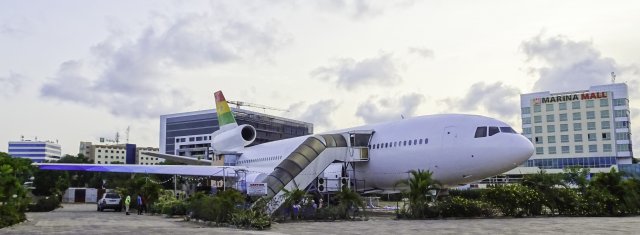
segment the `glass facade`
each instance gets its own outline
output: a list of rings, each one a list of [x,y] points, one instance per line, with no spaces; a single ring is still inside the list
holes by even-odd
[[[166,128],[164,152],[168,154],[175,154],[176,144],[189,141],[196,141],[197,137],[204,141],[210,140],[210,135],[214,132],[219,129],[217,115],[214,109],[207,112],[204,111],[196,114],[185,113],[183,116],[179,114],[166,116],[166,125],[160,128]],[[309,123],[288,119],[278,117],[240,109],[232,109],[238,125],[247,124],[253,126],[256,130],[256,140],[250,145],[255,145],[272,141],[301,136],[308,135],[313,133],[313,125]],[[210,147],[210,143],[200,143],[183,147],[190,148],[206,148]],[[184,136],[191,136],[187,138]]]
[[[44,141],[12,141],[8,143],[8,154],[13,157],[22,158],[26,158],[30,159],[34,162],[56,161],[61,158],[61,149],[60,145],[52,142]]]
[[[525,167],[538,167],[541,169],[562,169],[568,167],[575,166],[587,168],[607,168],[611,166],[616,164],[616,157],[583,157],[579,158],[557,158],[535,159],[528,160],[522,165]]]

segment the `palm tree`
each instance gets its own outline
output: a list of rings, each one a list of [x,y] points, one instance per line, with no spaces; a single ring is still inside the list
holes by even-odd
[[[293,205],[302,201],[302,200],[307,194],[305,191],[298,188],[295,188],[291,190],[286,190],[288,189],[283,188],[283,193],[284,201],[282,205],[282,208],[286,208],[291,209]],[[292,218],[294,216],[292,212],[291,214]],[[286,219],[286,217],[285,213],[282,214],[284,215]]]
[[[336,197],[339,201],[339,207],[340,207],[343,214],[341,216],[346,219],[350,219],[349,212],[350,209],[354,206],[358,208],[362,208],[362,211],[365,212],[365,204],[362,199],[358,193],[348,188],[344,188],[344,189],[337,193],[336,192]]]
[[[409,172],[411,176],[409,179],[396,183],[396,186],[401,185],[408,186],[410,192],[403,192],[409,197],[410,207],[410,213],[412,217],[417,218],[424,218],[428,207],[428,203],[435,200],[436,198],[431,196],[430,192],[434,190],[438,192],[442,187],[441,183],[436,180],[432,179],[433,172],[426,170],[427,171],[421,170],[413,170]]]

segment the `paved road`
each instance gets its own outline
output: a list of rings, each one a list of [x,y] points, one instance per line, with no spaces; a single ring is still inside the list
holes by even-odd
[[[95,212],[95,205],[87,204],[65,204],[63,208],[47,213],[28,213],[28,222],[0,230],[0,234],[141,234],[175,234],[179,235],[212,234],[427,234],[539,234],[635,234],[640,233],[640,217],[602,218],[560,218],[490,219],[432,220],[414,221],[397,221],[384,217],[375,217],[368,221],[352,222],[306,222],[278,224],[274,224],[272,229],[267,231],[250,231],[227,228],[210,228],[187,222],[175,218],[169,219],[160,216],[132,215],[125,217],[124,213],[112,212]]]

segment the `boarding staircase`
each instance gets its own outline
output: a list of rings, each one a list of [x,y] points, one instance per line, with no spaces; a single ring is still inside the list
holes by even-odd
[[[267,197],[270,201],[267,205],[267,211],[271,214],[277,210],[284,202],[285,189],[289,191],[296,189],[304,189],[309,185],[332,163],[337,161],[342,162],[349,160],[349,144],[342,134],[325,134],[310,136],[301,144],[284,160],[276,167],[272,173],[262,181],[268,185]]]

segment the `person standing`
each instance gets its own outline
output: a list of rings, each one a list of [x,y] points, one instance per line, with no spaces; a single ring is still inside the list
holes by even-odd
[[[137,199],[137,207],[138,215],[142,215],[142,211],[143,205],[142,198],[140,194],[138,194]]]
[[[130,195],[127,195],[126,199],[125,200],[125,207],[126,215],[129,215],[129,210],[131,199]]]

